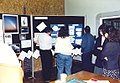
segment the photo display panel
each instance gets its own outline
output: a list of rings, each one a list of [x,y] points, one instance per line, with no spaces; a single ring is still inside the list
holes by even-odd
[[[28,53],[31,52],[32,52],[32,45],[31,40],[32,42],[31,29],[31,20],[29,15],[18,15],[19,21],[19,35],[17,36],[19,36],[21,51],[20,49],[21,53],[21,57],[19,58],[24,59],[24,77],[32,77],[32,70],[33,72],[32,67],[32,58],[31,54]]]
[[[54,30],[51,35],[53,39],[53,45],[54,45],[56,40],[58,31],[59,31],[62,26],[68,27],[69,33],[70,39],[71,37],[71,42],[74,46],[81,45],[81,38],[83,34],[84,22],[84,16],[51,16],[50,18],[49,16],[50,22],[50,27]]]
[[[84,21],[84,16],[33,16],[33,29],[34,37],[38,34],[40,33],[40,28],[38,31],[37,27],[40,26],[41,26],[41,30],[43,26],[44,27],[49,27],[53,29],[54,30],[51,35],[51,36],[53,40],[52,42],[54,46],[56,40],[58,31],[59,31],[62,26],[68,27],[69,33],[69,35],[71,39],[71,43],[75,46],[77,45],[81,45],[81,36],[83,35]]]

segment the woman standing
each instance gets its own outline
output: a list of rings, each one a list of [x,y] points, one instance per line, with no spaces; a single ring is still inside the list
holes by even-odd
[[[119,39],[118,35],[119,37],[117,30],[115,28],[111,27],[110,28],[108,27],[109,28],[108,39],[109,41],[106,45],[101,54],[102,55],[103,65],[103,76],[112,77],[110,78],[116,79],[120,79],[119,65],[118,61],[119,63],[120,51],[120,46]]]
[[[106,38],[106,34],[108,34],[108,30],[106,29],[105,24],[104,24],[100,25],[100,26],[98,30],[98,37],[97,37],[94,49],[94,55],[96,56],[96,60],[94,69],[94,73],[101,75],[102,75],[103,71],[103,69],[101,57],[101,53],[105,46],[108,41],[107,36]]]
[[[56,58],[56,63],[58,71],[57,76],[58,80],[60,78],[60,74],[64,72],[64,67],[65,69],[65,71],[67,75],[70,75],[71,74],[72,60],[72,56],[71,55],[73,47],[70,41],[69,35],[68,32],[68,28],[64,27],[61,27],[61,28],[58,33],[58,38],[56,39],[55,50],[56,55],[57,53]]]

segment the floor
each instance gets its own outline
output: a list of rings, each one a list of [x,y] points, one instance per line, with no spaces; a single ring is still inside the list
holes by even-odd
[[[30,75],[28,74],[26,74],[24,79],[24,83],[45,83],[42,77],[42,72],[40,71],[36,72],[35,73],[35,78],[30,78]],[[74,61],[73,64],[72,70],[72,74],[82,70],[82,63],[78,61]],[[51,80],[56,80],[57,72],[56,66],[55,68],[53,68],[52,78],[54,78]]]
[[[34,75],[35,75],[33,79],[30,74],[31,73],[25,74],[24,80],[24,83],[45,83],[42,77],[42,71],[37,71],[39,72],[35,72]],[[56,80],[56,72],[57,72],[56,68],[53,68],[52,78],[54,78],[50,81]]]

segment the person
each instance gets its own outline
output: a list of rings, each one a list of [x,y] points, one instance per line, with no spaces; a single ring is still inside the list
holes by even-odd
[[[5,64],[12,65],[20,67],[22,65],[20,64],[15,52],[13,51],[12,47],[7,44],[6,44],[2,42],[0,42],[0,54],[1,52],[0,57],[0,62],[1,64]]]
[[[101,55],[102,55],[101,59],[103,60],[103,74],[101,75],[105,76],[110,77],[114,79],[120,79],[119,65],[118,61],[119,62],[120,53],[120,49],[119,36],[117,30],[112,26],[108,26],[109,31],[108,34],[108,38],[109,42],[105,45],[105,47],[102,52]]]
[[[56,64],[58,72],[57,74],[57,78],[60,79],[60,73],[61,75],[64,71],[64,67],[65,68],[65,72],[67,75],[67,76],[71,74],[72,60],[72,54],[71,56],[73,47],[70,41],[69,33],[68,32],[68,28],[66,27],[61,27],[59,31],[58,32],[58,36],[56,40],[55,48],[56,58]]]
[[[51,29],[53,28],[49,28],[47,27],[42,30],[41,31],[41,32],[35,41],[35,43],[36,41],[39,46],[40,53],[41,57],[42,67],[42,73],[43,79],[44,79],[46,83],[50,81],[51,79],[52,70],[53,64],[53,56],[51,51],[52,47],[52,37],[50,36],[53,30]]]
[[[105,24],[103,24],[99,26],[98,33],[98,37],[97,37],[94,49],[94,54],[96,57],[95,65],[94,69],[94,73],[101,75],[102,75],[103,71],[103,69],[101,57],[101,53],[104,48],[104,47],[108,41],[108,38],[107,40],[106,35],[108,32],[106,28]]]
[[[81,59],[82,57],[82,62],[83,70],[91,72],[93,72],[92,58],[92,55],[94,47],[94,38],[92,34],[90,32],[90,27],[88,26],[87,25],[84,29],[85,34],[82,36],[81,49],[82,54]]]
[[[0,41],[0,75],[1,73],[0,78],[0,83],[9,83],[7,82],[12,83],[23,83],[23,79],[24,75],[23,71],[21,67],[21,64],[20,64],[15,52],[14,51],[10,45],[9,47],[9,45],[4,43]]]

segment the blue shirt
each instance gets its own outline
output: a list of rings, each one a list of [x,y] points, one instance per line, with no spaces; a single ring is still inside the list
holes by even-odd
[[[82,39],[81,48],[81,52],[83,53],[87,53],[93,51],[94,47],[94,38],[92,34],[88,33],[87,33],[83,35]]]

